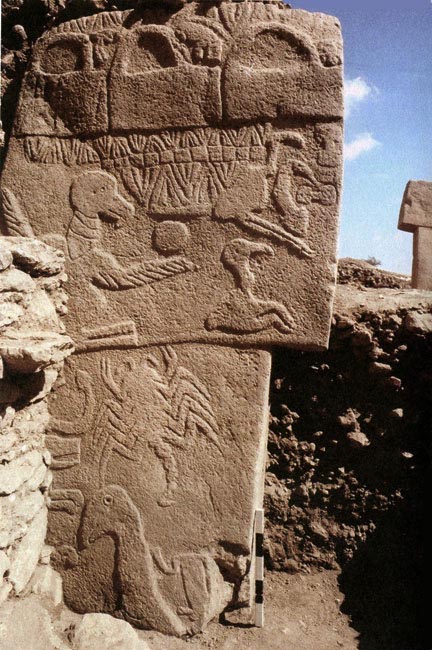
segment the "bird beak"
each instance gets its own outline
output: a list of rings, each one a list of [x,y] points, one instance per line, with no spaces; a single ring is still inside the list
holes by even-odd
[[[79,532],[77,537],[79,549],[81,551],[86,549],[93,544],[100,538],[102,537],[102,533],[99,533],[93,530],[91,531],[86,528],[87,527],[82,527]]]
[[[78,532],[77,539],[79,550],[84,550],[88,548],[92,543],[90,538],[91,534],[88,524],[88,519],[85,512],[80,528]]]
[[[134,205],[126,200],[118,194],[113,197],[109,205],[105,207],[101,215],[101,216],[110,221],[115,223],[119,227],[121,226],[121,222],[135,215],[135,209]]]

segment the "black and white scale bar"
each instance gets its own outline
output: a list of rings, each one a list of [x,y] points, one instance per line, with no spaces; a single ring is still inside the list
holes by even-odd
[[[264,627],[264,554],[263,550],[264,534],[264,510],[260,509],[255,512],[255,627]]]

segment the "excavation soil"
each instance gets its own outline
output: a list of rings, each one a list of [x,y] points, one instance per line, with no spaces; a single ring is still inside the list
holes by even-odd
[[[265,627],[259,629],[245,623],[235,625],[214,622],[201,634],[191,639],[185,640],[152,632],[138,631],[138,635],[143,645],[123,644],[120,639],[109,645],[96,639],[90,650],[212,650],[339,650],[425,650],[431,648],[407,637],[404,617],[400,610],[391,600],[384,616],[379,603],[380,595],[367,590],[364,594],[355,594],[356,584],[348,585],[342,571],[329,570],[299,574],[290,574],[279,572],[268,572],[266,576]],[[82,616],[69,611],[63,606],[53,607],[47,599],[32,595],[27,598],[10,600],[2,611],[0,618],[0,638],[6,645],[0,645],[2,650],[77,650],[81,648],[75,638],[75,630],[79,627]],[[6,631],[4,621],[6,609],[12,625]],[[40,621],[36,640],[34,636],[35,614]],[[19,621],[13,610],[21,607]],[[390,577],[384,573],[381,577],[383,581]]]

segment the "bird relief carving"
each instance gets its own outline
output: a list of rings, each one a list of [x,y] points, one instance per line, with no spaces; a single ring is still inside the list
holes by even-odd
[[[104,168],[116,167],[125,186],[137,203],[145,208],[153,218],[176,218],[188,221],[208,215],[219,222],[230,220],[250,233],[270,239],[307,258],[314,254],[307,242],[310,206],[316,201],[330,206],[338,201],[335,185],[322,183],[306,160],[307,156],[307,144],[301,133],[293,130],[276,130],[268,123],[237,128],[199,128],[182,131],[173,130],[149,135],[138,133],[123,137],[104,136],[82,143],[77,140],[70,140],[68,145],[56,146],[56,139],[33,136],[26,139],[26,155],[32,162],[74,164],[81,165],[96,161]],[[262,214],[270,207],[275,216]]]
[[[231,590],[225,582],[214,559],[207,553],[186,552],[165,556],[159,547],[153,547],[147,542],[143,517],[125,488],[118,485],[107,485],[98,489],[86,502],[81,491],[76,489],[54,489],[51,494],[50,509],[52,513],[61,513],[80,520],[76,547],[66,544],[57,544],[52,557],[53,564],[63,571],[64,585],[67,591],[69,579],[78,582],[82,591],[92,599],[92,607],[98,609],[106,607],[106,603],[98,592],[96,576],[88,568],[92,562],[92,549],[103,537],[112,538],[115,546],[115,580],[112,586],[116,595],[115,609],[111,613],[139,628],[156,630],[166,634],[182,637],[196,634],[219,613],[222,601],[225,607],[231,598]]]
[[[116,572],[118,579],[119,603],[115,615],[140,628],[158,630],[164,633],[181,637],[196,634],[215,616],[220,606],[221,593],[225,594],[224,601],[228,603],[230,590],[212,557],[205,553],[182,553],[166,559],[159,548],[151,548],[146,539],[145,526],[140,513],[126,490],[118,485],[108,485],[97,491],[86,504],[83,512],[80,531],[82,550],[88,549],[103,536],[110,536],[115,540],[116,552]],[[163,593],[164,577],[170,580],[169,596]]]
[[[290,332],[295,326],[294,319],[284,305],[276,301],[259,299],[254,295],[255,275],[251,268],[251,264],[254,258],[273,256],[275,250],[269,245],[238,238],[231,241],[224,248],[221,258],[223,265],[232,273],[236,287],[226,294],[216,308],[208,317],[205,323],[207,329],[212,330],[233,331],[243,333],[257,332],[272,328],[284,333]]]
[[[184,449],[189,440],[201,435],[221,453],[220,434],[218,422],[211,404],[212,398],[204,383],[193,373],[180,364],[176,350],[171,346],[164,346],[157,352],[146,355],[138,361],[128,358],[116,368],[108,357],[103,357],[100,362],[100,377],[108,394],[101,401],[97,399],[90,374],[79,368],[72,373],[69,383],[79,393],[82,406],[81,413],[74,421],[52,416],[50,423],[50,432],[56,435],[54,463],[54,469],[61,469],[78,464],[63,459],[62,449],[69,451],[72,440],[76,443],[89,431],[90,435],[89,443],[94,474],[99,476],[99,484],[104,486],[109,465],[115,453],[137,464],[149,450],[156,456],[163,466],[166,484],[158,501],[159,506],[168,507],[175,504],[179,478],[179,471],[176,459],[176,449]]]
[[[90,455],[94,462],[88,467],[92,475],[98,475],[100,488],[85,502],[80,490],[54,489],[51,496],[51,511],[66,513],[81,520],[77,540],[77,550],[66,545],[56,550],[56,561],[66,572],[71,571],[85,581],[84,559],[98,540],[105,536],[113,537],[116,547],[116,571],[118,576],[119,604],[115,614],[137,626],[179,636],[194,634],[214,616],[220,603],[221,589],[229,600],[229,591],[213,558],[205,553],[182,553],[166,558],[158,547],[151,547],[146,540],[143,517],[124,487],[107,484],[110,463],[115,453],[127,459],[138,468],[143,455],[151,450],[163,465],[166,484],[157,503],[160,508],[175,507],[179,476],[176,452],[201,435],[221,452],[219,427],[211,403],[211,397],[204,384],[191,372],[179,363],[177,352],[169,345],[143,358],[139,365],[127,360],[114,370],[108,358],[101,359],[101,375],[108,394],[101,404],[97,402],[89,384],[85,380],[86,408],[81,418],[85,421],[91,418]],[[74,430],[73,423],[55,420],[54,427],[66,434]],[[162,590],[164,576],[170,580],[169,598]],[[84,378],[80,375],[81,386]]]
[[[89,282],[104,290],[125,290],[156,282],[177,274],[195,270],[195,265],[184,257],[176,257],[148,261],[125,268],[101,246],[102,233],[101,224],[105,220],[114,222],[117,227],[121,227],[122,221],[134,217],[135,207],[120,195],[115,177],[103,171],[87,171],[82,173],[72,182],[70,190],[70,201],[73,213],[68,226],[63,248],[71,262],[76,262],[84,257],[83,270]],[[33,229],[13,193],[5,187],[2,191],[2,199],[3,213],[9,235],[35,237]],[[62,245],[62,236],[46,235],[41,238],[49,243]]]
[[[105,291],[125,291],[156,283],[168,278],[196,270],[196,265],[182,255],[171,255],[124,266],[110,253],[102,247],[102,222],[107,221],[120,228],[125,220],[134,218],[135,207],[120,194],[116,177],[102,170],[81,172],[71,183],[69,197],[72,213],[65,236],[50,233],[41,237],[43,241],[64,251],[69,262],[70,279],[69,284],[70,303],[73,314],[87,314],[89,306],[96,300],[106,304]],[[136,340],[134,321],[120,321],[95,328],[82,328],[75,338],[80,351],[105,347],[115,347],[116,343],[134,344]],[[9,235],[35,237],[31,224],[12,191],[4,187],[1,191],[3,217]]]
[[[140,627],[178,636],[193,635],[227,607],[245,603],[242,582],[249,570],[252,513],[261,497],[267,394],[270,368],[269,345],[280,344],[302,349],[322,349],[327,345],[336,272],[337,212],[341,193],[343,94],[342,45],[337,20],[266,1],[151,3],[126,11],[105,11],[54,25],[33,44],[29,67],[24,78],[2,178],[3,230],[10,236],[38,237],[64,252],[67,262],[69,304],[66,326],[76,345],[54,408],[48,440],[53,453],[54,484],[51,493],[51,535],[68,605],[80,611],[107,611]]]

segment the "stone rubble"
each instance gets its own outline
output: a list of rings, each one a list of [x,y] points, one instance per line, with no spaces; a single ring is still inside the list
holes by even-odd
[[[43,569],[38,565],[45,542],[47,527],[47,491],[51,483],[50,456],[45,447],[45,432],[49,418],[46,398],[61,370],[64,360],[73,350],[72,340],[66,336],[52,297],[60,305],[65,303],[62,287],[65,278],[63,270],[64,259],[61,253],[42,243],[29,238],[1,237],[0,242],[0,525],[0,603],[8,598],[25,594],[32,577],[39,576],[40,587],[34,587],[37,593],[43,593],[47,576],[42,580]]]
[[[116,619],[106,614],[85,614],[75,630],[74,641],[74,650],[94,650],[98,649],[103,650],[143,650],[149,650],[148,644],[139,638],[136,632],[127,622]]]
[[[41,600],[37,596],[33,595],[22,599],[11,599],[0,608],[0,647],[4,650],[70,650],[70,646],[61,639],[52,626],[52,615]]]

